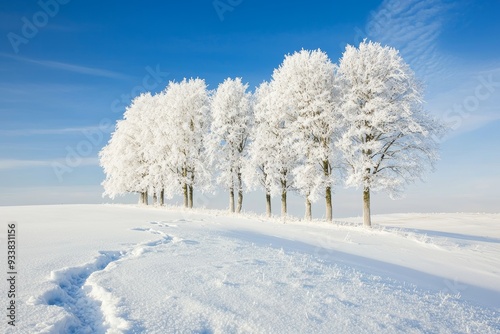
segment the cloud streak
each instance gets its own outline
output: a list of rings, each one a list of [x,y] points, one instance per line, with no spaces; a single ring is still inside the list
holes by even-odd
[[[385,0],[377,11],[373,12],[366,26],[366,33],[370,39],[389,45],[398,49],[404,58],[421,79],[426,81],[436,78],[451,75],[448,70],[451,60],[438,52],[437,43],[445,24],[446,14],[452,9],[452,5],[443,0]]]
[[[498,92],[500,88],[500,73],[498,69],[498,65],[474,63],[469,65],[466,59],[461,59],[460,55],[454,56],[446,55],[440,49],[440,37],[457,9],[465,4],[461,2],[452,2],[448,0],[385,0],[377,10],[371,14],[365,28],[365,35],[370,39],[394,47],[400,51],[401,55],[427,87],[427,109],[450,127],[452,131],[442,141],[477,129],[500,118],[497,107],[500,100]],[[492,83],[487,86],[481,84],[487,79],[492,77]]]
[[[89,126],[85,127],[72,127],[56,129],[27,129],[5,130],[0,130],[0,136],[22,136],[45,135],[60,135],[81,134],[87,132],[96,131],[103,132],[106,130],[101,126]],[[107,129],[107,132],[111,131],[111,129]]]
[[[59,70],[71,72],[78,73],[91,76],[102,77],[116,79],[130,79],[130,77],[126,75],[121,73],[108,70],[78,65],[55,61],[47,60],[41,60],[18,56],[8,54],[4,53],[0,53],[0,56],[18,61],[29,63],[37,65],[44,67],[51,68]]]
[[[8,159],[0,159],[0,170],[5,170],[23,168],[50,167],[52,167],[54,163],[62,164],[66,164],[66,159],[62,158],[57,159],[47,160],[30,160]],[[95,166],[99,165],[99,161],[97,157],[93,157],[91,158],[82,158],[79,166]]]

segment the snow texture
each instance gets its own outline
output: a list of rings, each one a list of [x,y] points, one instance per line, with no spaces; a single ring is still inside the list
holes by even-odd
[[[0,207],[0,215],[7,221],[17,221],[20,256],[18,310],[18,322],[15,330],[5,328],[6,333],[287,333],[295,332],[334,333],[432,333],[498,333],[500,329],[500,273],[497,266],[500,253],[500,214],[399,214],[373,217],[374,229],[362,229],[360,217],[328,224],[317,220],[311,223],[290,220],[286,225],[277,219],[215,211],[109,205],[69,205],[60,206]]]

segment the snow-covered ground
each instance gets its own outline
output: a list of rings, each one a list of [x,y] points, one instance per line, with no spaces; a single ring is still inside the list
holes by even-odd
[[[1,235],[5,246],[8,220],[17,222],[18,245],[17,320],[15,331],[8,325],[5,315],[2,324],[8,333],[374,333],[500,333],[500,214],[406,214],[374,216],[374,230],[366,230],[359,226],[360,217],[333,223],[291,221],[286,224],[256,216],[237,216],[215,211],[184,211],[180,209],[108,205],[65,205],[58,206],[0,207],[0,216],[5,223]],[[2,301],[6,305],[7,281],[2,279]],[[1,258],[4,269],[6,254]]]

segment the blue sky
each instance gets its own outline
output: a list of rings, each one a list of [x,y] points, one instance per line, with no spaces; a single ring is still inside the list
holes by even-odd
[[[296,1],[276,2],[256,0],[150,1],[144,2],[43,0],[1,2],[0,7],[0,195],[0,205],[110,202],[102,197],[100,183],[104,177],[98,164],[97,153],[109,139],[110,127],[121,115],[132,97],[144,90],[161,91],[169,80],[180,80],[184,77],[202,77],[213,89],[226,78],[240,76],[253,87],[268,79],[285,55],[301,49],[323,49],[336,63],[347,43],[356,45],[365,38],[396,47],[426,86],[426,110],[450,124],[452,130],[442,141],[441,159],[435,173],[427,175],[426,182],[409,186],[405,200],[392,201],[384,194],[374,195],[373,213],[400,212],[454,212],[459,211],[500,212],[500,50],[500,24],[497,17],[500,12],[500,2],[493,0],[355,1]],[[360,191],[338,188],[334,198],[334,213],[337,217],[361,214]],[[226,207],[226,195],[200,197],[201,202],[211,207]],[[248,194],[245,208],[262,211],[261,195]],[[291,197],[292,213],[303,214],[302,199]],[[314,214],[321,217],[322,209],[318,203]],[[123,201],[137,201],[126,197]]]

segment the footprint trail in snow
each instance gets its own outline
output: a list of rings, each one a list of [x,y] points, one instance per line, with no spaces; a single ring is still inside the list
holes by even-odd
[[[138,227],[130,230],[150,233],[161,236],[161,238],[140,243],[126,251],[99,251],[100,255],[93,260],[81,266],[64,268],[59,270],[51,271],[50,280],[56,286],[37,298],[32,297],[28,304],[54,306],[62,308],[66,314],[64,318],[51,326],[51,332],[78,333],[121,333],[126,332],[133,328],[133,324],[120,316],[119,311],[120,298],[113,296],[111,292],[98,285],[92,277],[97,273],[110,270],[120,262],[137,258],[159,246],[179,239],[156,229]],[[168,225],[160,224],[157,227],[168,227]]]

